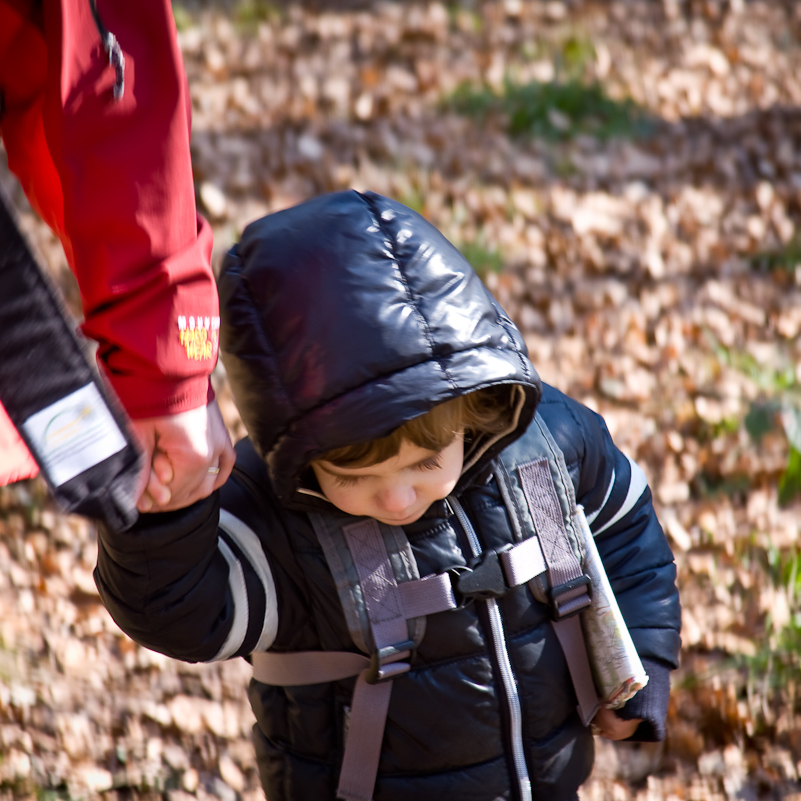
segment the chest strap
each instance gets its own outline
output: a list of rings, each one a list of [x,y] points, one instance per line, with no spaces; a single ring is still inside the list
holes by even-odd
[[[371,624],[375,646],[372,656],[343,651],[257,652],[252,654],[253,676],[257,681],[274,686],[295,686],[322,683],[358,676],[354,692],[337,797],[346,801],[370,801],[373,794],[393,680],[410,670],[409,659],[415,644],[408,639],[407,620],[457,608],[475,597],[496,597],[526,583],[547,569],[536,540],[528,540],[497,552],[491,550],[475,570],[460,568],[444,573],[397,583],[377,521],[364,520],[343,528],[360,581],[366,610]],[[325,528],[314,526],[318,536],[330,536]]]
[[[393,679],[409,671],[409,659],[416,643],[409,639],[408,620],[458,607],[449,574],[435,575],[398,583],[377,520],[365,519],[342,528],[359,580],[364,605],[370,624],[374,648],[370,657],[348,652],[253,653],[254,678],[267,684],[289,686],[333,681],[357,675],[337,795],[346,801],[371,801],[375,783]],[[329,551],[331,533],[322,525],[314,525],[325,551]]]

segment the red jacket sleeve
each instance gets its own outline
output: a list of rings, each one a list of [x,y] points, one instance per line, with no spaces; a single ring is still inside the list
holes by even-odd
[[[60,237],[80,288],[84,315],[83,333],[99,342],[98,361],[131,416],[138,418],[171,414],[203,405],[212,397],[208,377],[216,362],[219,323],[217,294],[210,263],[212,239],[209,226],[196,212],[190,153],[190,103],[169,0],[116,3],[98,0],[97,6],[105,27],[115,35],[125,56],[125,92],[120,100],[112,98],[115,72],[104,49],[88,0],[45,0],[39,26],[25,19],[16,42],[5,43],[19,54],[9,63],[0,56],[0,78],[6,94],[5,113],[0,122],[11,168],[17,174],[33,204]],[[12,7],[0,0],[0,15],[13,18]],[[46,51],[44,75],[40,52]]]

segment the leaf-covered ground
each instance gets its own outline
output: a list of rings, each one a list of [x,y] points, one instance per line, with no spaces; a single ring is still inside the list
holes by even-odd
[[[645,468],[675,553],[684,608],[682,666],[675,675],[668,742],[659,748],[598,743],[597,767],[582,799],[744,799],[801,797],[801,704],[798,699],[801,640],[801,338],[801,8],[792,2],[699,1],[555,2],[497,0],[451,3],[352,2],[274,5],[251,1],[174,7],[194,105],[193,153],[199,205],[215,226],[215,262],[250,220],[325,191],[353,186],[392,195],[424,213],[464,251],[520,326],[542,377],[603,413],[617,442]],[[97,554],[93,526],[53,510],[39,481],[0,490],[0,796],[11,798],[217,797],[226,800],[261,798],[249,738],[252,717],[244,699],[247,665],[189,666],[144,651],[118,632],[101,606],[90,574]],[[33,216],[4,168],[0,179],[18,201],[26,231],[77,311],[77,296],[56,241]],[[244,434],[219,367],[214,379],[233,436]]]

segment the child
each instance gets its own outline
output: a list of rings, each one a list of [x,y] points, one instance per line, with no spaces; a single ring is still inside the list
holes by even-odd
[[[181,660],[203,661],[251,655],[257,677],[249,689],[260,777],[269,801],[315,801],[339,798],[389,801],[571,799],[590,772],[594,751],[587,705],[578,697],[560,641],[573,621],[567,606],[588,598],[580,572],[554,578],[565,564],[549,562],[551,590],[543,595],[540,552],[516,547],[538,542],[550,560],[549,529],[563,529],[571,496],[584,507],[614,591],[650,680],[621,710],[601,709],[593,723],[610,738],[663,739],[671,669],[678,663],[680,615],[673,560],[641,471],[613,445],[601,417],[538,380],[519,333],[456,249],[419,214],[378,194],[346,191],[320,197],[252,223],[228,256],[219,282],[222,312],[221,349],[238,406],[250,436],[238,444],[235,472],[219,493],[182,511],[142,516],[132,532],[103,532],[96,575],[102,597],[117,623],[139,643]]]

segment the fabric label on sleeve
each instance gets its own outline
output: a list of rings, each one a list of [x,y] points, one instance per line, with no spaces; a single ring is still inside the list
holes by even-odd
[[[186,350],[187,359],[196,361],[211,360],[216,359],[219,339],[220,316],[188,316],[180,315],[178,319],[179,338],[181,344]]]
[[[94,384],[88,384],[28,418],[22,426],[30,442],[36,458],[47,473],[55,487],[59,486],[123,449],[127,443],[100,393]]]

